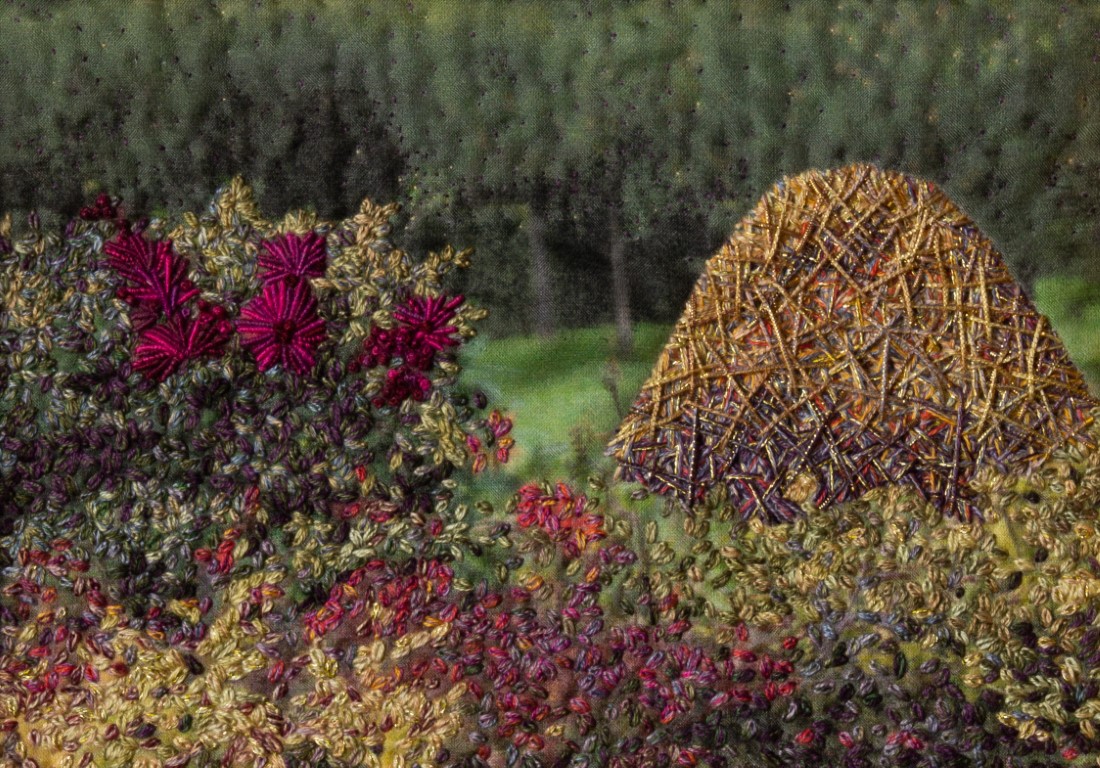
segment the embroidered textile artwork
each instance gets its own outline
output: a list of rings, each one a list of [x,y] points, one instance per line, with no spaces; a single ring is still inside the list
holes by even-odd
[[[402,251],[393,207],[364,202],[354,216],[333,222],[303,211],[268,220],[240,178],[220,189],[207,210],[145,219],[105,194],[55,234],[32,215],[25,226],[0,225],[0,766],[588,768],[832,766],[851,768],[1078,766],[1100,758],[1100,431],[1080,375],[978,229],[937,190],[923,182],[861,165],[785,179],[762,201],[708,266],[653,374],[610,448],[636,483],[599,470],[586,480],[525,478],[495,502],[486,481],[516,450],[512,420],[466,383],[460,353],[486,314],[452,286],[471,255],[448,247],[425,255]]]
[[[987,464],[1001,469],[1047,456],[1068,441],[1084,439],[1095,401],[1046,319],[1035,310],[988,239],[933,185],[864,164],[825,173],[810,172],[782,181],[765,196],[708,264],[670,341],[611,447],[627,476],[693,503],[715,484],[723,484],[742,515],[789,521],[801,512],[794,495],[809,495],[818,506],[841,502],[885,483],[907,483],[949,515],[979,515],[966,484],[977,468]]]

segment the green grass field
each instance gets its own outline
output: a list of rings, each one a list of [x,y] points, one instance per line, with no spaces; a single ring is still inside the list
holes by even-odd
[[[485,390],[494,406],[510,414],[515,422],[514,435],[517,445],[507,473],[513,482],[541,479],[581,478],[592,468],[591,461],[603,461],[602,449],[652,369],[672,327],[665,325],[641,324],[636,327],[636,349],[628,359],[615,360],[618,403],[613,402],[609,380],[615,329],[609,325],[564,331],[548,339],[517,337],[492,340],[481,337],[468,344],[461,359],[467,384]],[[1100,286],[1070,276],[1039,280],[1035,293],[1036,305],[1047,315],[1094,392],[1100,393]]]
[[[1073,360],[1083,372],[1094,394],[1100,394],[1100,285],[1075,277],[1062,276],[1043,279],[1036,284],[1035,301],[1038,307],[1049,319],[1066,346]]]
[[[461,361],[466,385],[483,389],[495,406],[513,416],[515,444],[509,474],[529,479],[573,476],[586,470],[584,456],[593,459],[602,454],[602,444],[608,439],[652,369],[671,330],[671,326],[642,324],[635,328],[636,340],[634,353],[626,359],[613,359],[614,330],[610,325],[564,331],[548,339],[517,337],[495,340],[477,338],[465,347]],[[617,404],[611,394],[617,390]]]

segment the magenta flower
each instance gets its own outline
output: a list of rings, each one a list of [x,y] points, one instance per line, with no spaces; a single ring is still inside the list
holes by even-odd
[[[261,242],[262,248],[257,260],[258,265],[262,271],[258,276],[265,284],[275,281],[284,281],[293,286],[303,278],[323,276],[326,265],[326,246],[324,237],[315,232],[311,232],[305,236],[289,233],[280,236],[274,240]]]
[[[307,373],[316,363],[316,348],[325,338],[325,321],[317,315],[317,303],[306,282],[301,282],[291,285],[281,280],[267,283],[261,293],[242,309],[238,327],[243,345],[251,351],[256,358],[262,372],[278,364],[299,374]]]
[[[401,358],[405,365],[417,370],[426,371],[434,364],[436,353],[444,348],[457,346],[460,342],[454,335],[459,329],[449,322],[456,316],[456,309],[464,302],[464,297],[460,295],[455,297],[412,297],[394,311],[394,318],[400,323],[393,329],[374,328],[364,343],[364,352],[359,361],[363,366],[370,367],[390,364],[394,357]]]
[[[459,342],[454,336],[458,329],[449,322],[456,316],[456,309],[464,302],[462,294],[452,298],[443,296],[427,297],[413,297],[407,300],[405,304],[394,311],[394,317],[414,332],[414,344],[436,351],[449,347],[457,346]]]
[[[232,331],[232,326],[224,317],[224,312],[200,311],[193,317],[180,314],[171,318],[165,323],[152,327],[141,334],[133,355],[132,363],[135,369],[159,382],[176,372],[184,362],[191,359],[220,353]]]
[[[115,239],[105,244],[104,250],[108,256],[108,264],[131,285],[119,288],[119,296],[133,306],[148,305],[167,316],[172,316],[187,302],[200,292],[187,277],[187,265],[185,260],[173,251],[171,241],[147,241],[140,235],[121,230]]]

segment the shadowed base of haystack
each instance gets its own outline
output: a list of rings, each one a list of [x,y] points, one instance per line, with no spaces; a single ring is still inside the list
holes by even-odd
[[[693,504],[720,483],[743,514],[774,520],[793,518],[806,494],[819,509],[887,483],[910,483],[945,513],[969,518],[975,513],[966,481],[984,464],[1004,470],[1040,460],[1068,442],[1083,442],[1094,401],[1056,334],[1025,295],[988,239],[935,185],[861,163],[825,173],[810,172],[782,181],[765,196],[707,265],[667,346],[608,450],[620,461],[620,475]]]

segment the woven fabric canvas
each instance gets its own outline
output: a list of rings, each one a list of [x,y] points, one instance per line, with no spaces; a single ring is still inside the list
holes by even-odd
[[[7,1],[0,15],[0,768],[1073,768],[1100,765],[1100,344],[1097,181],[1100,176],[1100,8],[1089,3],[635,0]]]

